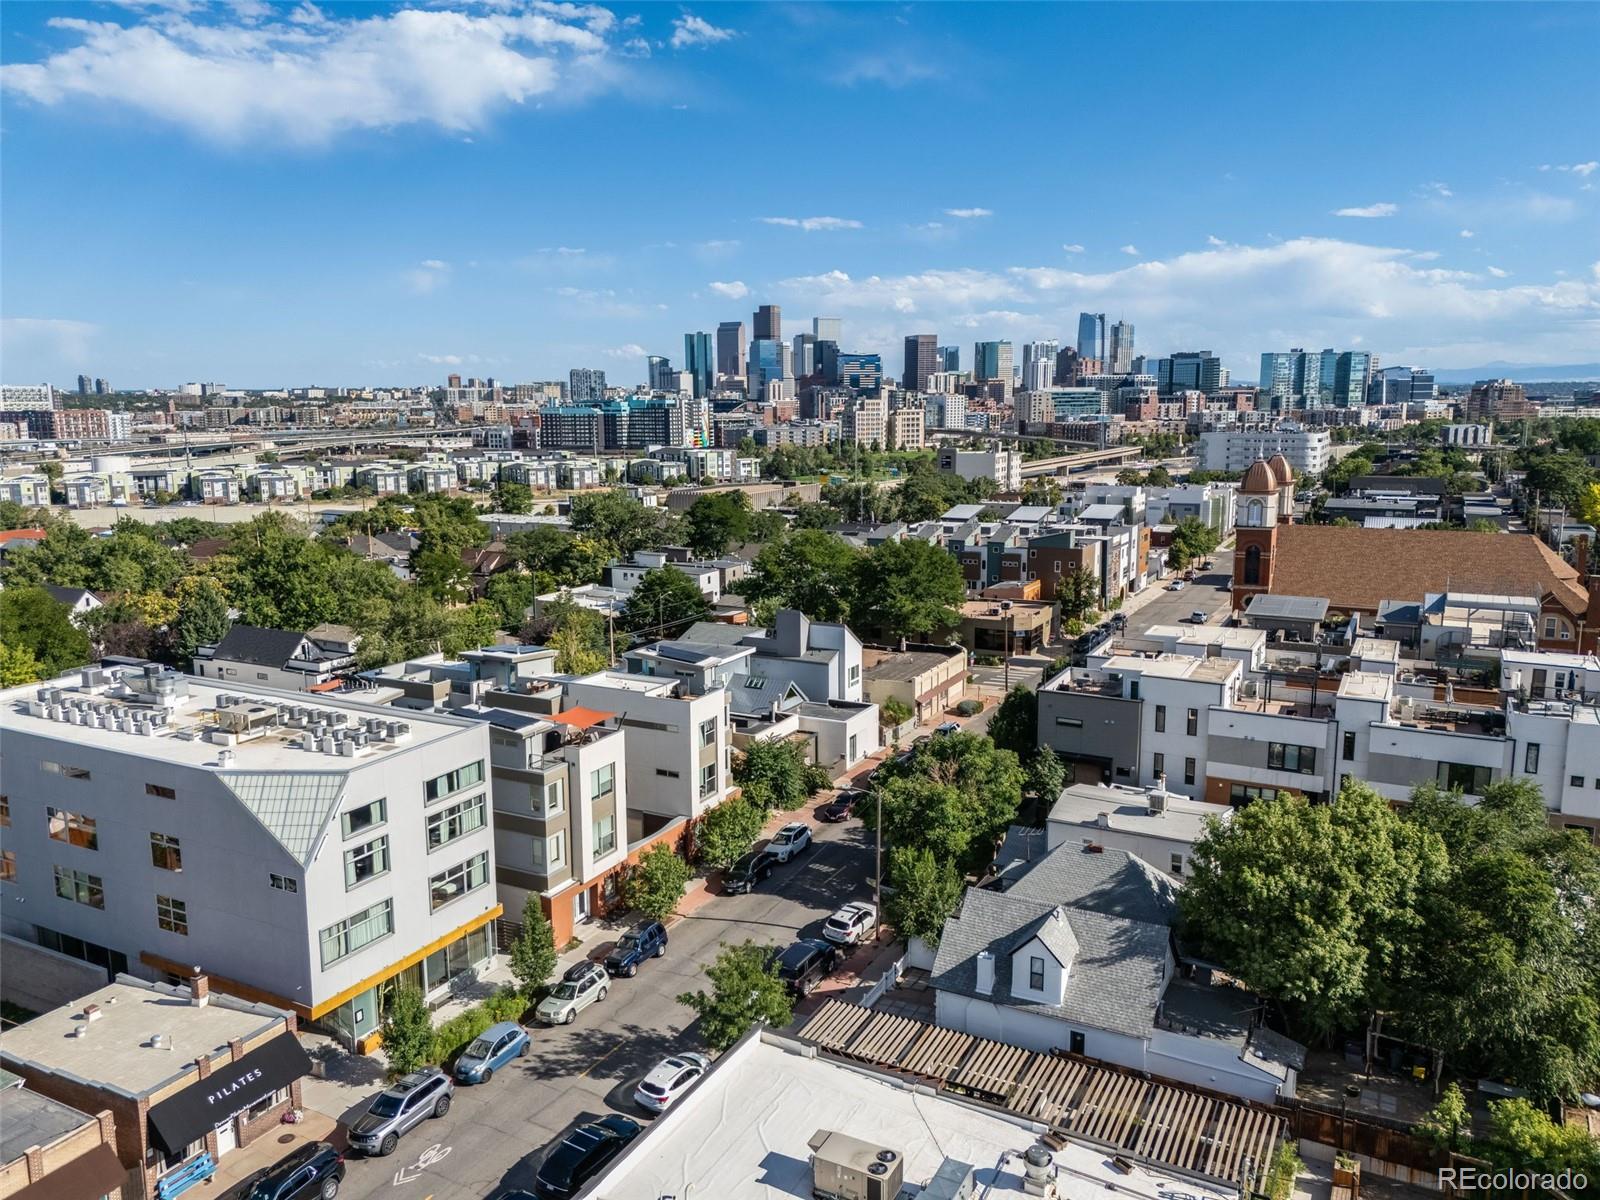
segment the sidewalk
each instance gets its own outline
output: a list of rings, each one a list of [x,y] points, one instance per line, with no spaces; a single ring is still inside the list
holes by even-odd
[[[205,1185],[207,1195],[223,1196],[257,1173],[274,1165],[301,1146],[326,1141],[341,1150],[345,1147],[344,1131],[336,1128],[332,1119],[318,1112],[304,1110],[304,1118],[294,1125],[282,1125],[258,1138],[250,1145],[223,1156],[214,1174]]]

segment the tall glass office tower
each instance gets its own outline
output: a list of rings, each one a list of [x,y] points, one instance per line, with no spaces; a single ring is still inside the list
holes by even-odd
[[[1077,338],[1077,347],[1079,356],[1100,359],[1104,358],[1103,340],[1105,328],[1105,314],[1080,313]]]
[[[684,334],[684,368],[693,378],[693,395],[697,398],[703,398],[708,395],[714,384],[715,374],[715,362],[713,353],[712,334],[703,331]]]

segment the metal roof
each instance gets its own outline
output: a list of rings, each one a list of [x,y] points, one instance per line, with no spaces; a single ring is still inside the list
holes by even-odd
[[[1256,617],[1320,621],[1326,617],[1330,602],[1325,598],[1298,596],[1259,594],[1251,599],[1246,610],[1247,616]]]

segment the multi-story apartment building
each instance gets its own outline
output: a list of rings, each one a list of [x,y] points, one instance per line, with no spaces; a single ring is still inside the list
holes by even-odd
[[[39,473],[6,477],[0,480],[0,500],[8,500],[29,507],[47,506],[50,501],[50,479],[46,476]]]
[[[500,909],[492,889],[493,849],[486,808],[487,726],[437,714],[406,714],[373,704],[196,679],[152,666],[94,670],[0,693],[0,744],[6,775],[3,929],[8,934],[99,965],[153,979],[189,977],[199,965],[217,989],[291,1010],[359,1045],[371,1039],[395,984],[415,984],[431,996],[446,996],[452,979],[487,962]]]
[[[1020,492],[1022,484],[1022,455],[1018,451],[995,448],[986,450],[964,450],[952,445],[943,445],[939,448],[938,467],[940,471],[954,474],[965,480],[988,478],[994,481],[1000,491],[1005,493]]]
[[[1242,473],[1255,462],[1282,455],[1296,475],[1319,474],[1326,470],[1331,460],[1331,435],[1324,429],[1311,429],[1290,423],[1283,423],[1274,428],[1217,430],[1203,433],[1200,438],[1200,469]]]

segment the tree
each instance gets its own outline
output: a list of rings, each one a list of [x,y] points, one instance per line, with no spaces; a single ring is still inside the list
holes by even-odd
[[[1352,779],[1331,805],[1312,805],[1296,795],[1259,800],[1236,812],[1228,825],[1212,823],[1195,847],[1192,874],[1180,895],[1185,935],[1198,954],[1220,963],[1256,991],[1283,1004],[1297,1027],[1320,1037],[1356,1025],[1390,997],[1390,990],[1424,940],[1416,899],[1443,874],[1446,855],[1440,837],[1405,822],[1373,789]]]
[[[524,484],[513,481],[506,480],[495,484],[492,496],[492,503],[496,511],[511,514],[528,514],[532,512],[533,504],[533,494],[531,488]]]
[[[1460,1151],[1471,1126],[1471,1114],[1459,1085],[1452,1081],[1446,1088],[1439,1102],[1417,1125],[1417,1131],[1441,1151]]]
[[[1054,751],[1047,748],[1040,748],[1025,759],[1024,789],[1045,803],[1046,808],[1056,800],[1066,783],[1066,772],[1060,758]]]
[[[988,735],[997,747],[1012,751],[1022,760],[1033,754],[1039,743],[1037,728],[1037,694],[1021,683],[1013,686],[997,707],[989,722]]]
[[[220,587],[213,579],[191,578],[183,589],[173,633],[174,648],[184,663],[191,661],[195,653],[201,646],[214,645],[221,641],[230,627],[227,604]]]
[[[732,544],[748,540],[752,523],[752,512],[748,497],[743,491],[717,491],[704,494],[696,499],[684,515],[684,526],[688,545],[704,558],[721,557]]]
[[[895,847],[888,854],[888,879],[893,889],[885,901],[885,920],[903,937],[916,937],[937,948],[946,921],[959,905],[964,885],[961,875],[948,860],[942,860],[928,849],[915,847]]]
[[[398,988],[390,998],[379,1028],[382,1044],[392,1075],[407,1075],[427,1064],[432,1055],[434,1039],[431,1017],[422,992],[414,986],[406,985]]]
[[[1218,533],[1198,517],[1185,517],[1175,528],[1169,550],[1168,565],[1175,569],[1183,569],[1195,560],[1207,557],[1215,550],[1219,540]]]
[[[533,605],[538,590],[535,577],[516,570],[506,570],[492,576],[485,585],[484,596],[487,601],[494,605],[505,629],[519,629],[526,619],[528,611]]]
[[[449,603],[462,601],[471,594],[471,574],[458,552],[454,553],[442,548],[415,551],[411,557],[411,564],[417,585],[435,599]]]
[[[742,583],[742,594],[754,603],[771,602],[774,606],[798,609],[814,621],[842,622],[850,610],[855,567],[862,553],[838,535],[816,529],[797,529],[786,536],[763,547],[754,560],[750,574]]]
[[[665,843],[658,843],[641,854],[634,866],[626,874],[622,888],[624,901],[629,907],[653,919],[662,920],[673,913],[683,897],[692,872],[687,862]]]
[[[724,945],[714,962],[702,968],[713,986],[709,995],[705,990],[681,993],[676,999],[698,1013],[702,1039],[713,1051],[727,1050],[758,1023],[780,1028],[793,1020],[793,1002],[786,985],[777,974],[776,948],[746,941],[738,945]]]
[[[911,719],[914,714],[911,706],[896,696],[891,696],[880,705],[880,724],[892,728],[900,726]]]
[[[960,565],[954,556],[942,547],[915,539],[883,542],[856,563],[851,625],[878,631],[888,638],[930,639],[956,626],[966,589]]]
[[[644,575],[627,600],[622,618],[624,626],[631,632],[649,634],[664,638],[676,637],[693,623],[710,615],[711,605],[697,583],[685,573],[671,566],[653,568]]]
[[[783,739],[768,739],[750,743],[734,763],[733,778],[741,788],[745,799],[764,816],[773,809],[793,810],[803,804],[810,793],[807,786],[805,754],[799,743]]]
[[[765,821],[765,813],[745,799],[739,798],[726,801],[710,810],[702,820],[696,838],[696,845],[701,862],[714,869],[725,869],[746,852],[760,835]]]
[[[933,739],[916,748],[897,774],[875,785],[881,794],[884,838],[895,847],[915,847],[929,849],[938,859],[974,872],[989,865],[997,841],[1015,818],[1021,801],[1022,773],[1015,753],[996,748],[989,739],[962,732]],[[875,810],[864,814],[869,825],[878,819]]]
[[[570,526],[574,533],[591,533],[610,546],[618,557],[631,558],[637,550],[655,547],[665,543],[669,516],[660,508],[646,507],[619,489],[588,493],[574,497],[570,509]]]
[[[1498,1167],[1556,1173],[1566,1169],[1586,1173],[1592,1180],[1600,1171],[1600,1145],[1582,1126],[1559,1125],[1526,1098],[1490,1101],[1491,1124],[1488,1137],[1473,1146]]]
[[[71,668],[83,665],[89,661],[91,646],[88,636],[71,621],[69,607],[60,603],[41,587],[7,587],[0,595],[0,643],[10,648],[15,659],[14,666],[20,667],[24,660],[15,657],[18,650],[35,660],[44,678],[51,678]]]
[[[605,623],[600,614],[568,602],[556,617],[545,645],[556,652],[555,669],[562,674],[587,675],[604,669],[610,661],[607,645]]]
[[[529,895],[525,902],[522,917],[522,930],[510,949],[509,968],[523,995],[530,997],[546,985],[558,962],[552,928],[543,911],[537,896]]]
[[[1099,593],[1099,578],[1093,571],[1078,565],[1066,573],[1057,587],[1057,598],[1063,621],[1082,620],[1095,608]]]
[[[1531,497],[1536,496],[1541,507],[1562,507],[1572,510],[1581,504],[1587,488],[1593,481],[1593,472],[1581,456],[1574,452],[1534,455],[1527,465],[1523,488]]]
[[[45,677],[43,669],[30,650],[23,647],[0,642],[0,688],[8,688],[39,681]]]

